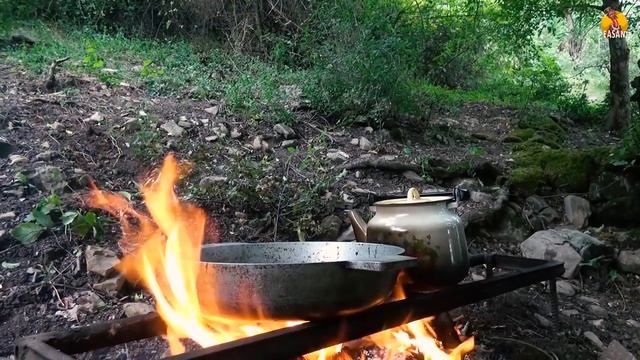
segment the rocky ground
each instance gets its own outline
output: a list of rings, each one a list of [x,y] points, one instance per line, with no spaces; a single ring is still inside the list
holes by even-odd
[[[91,177],[104,189],[119,191],[139,204],[138,182],[155,167],[167,152],[175,152],[178,158],[191,161],[192,170],[181,185],[180,194],[204,207],[217,221],[221,237],[226,241],[254,241],[352,238],[343,209],[357,208],[364,211],[376,197],[392,194],[402,195],[412,185],[425,191],[460,186],[472,190],[472,198],[458,209],[466,224],[471,252],[494,252],[565,260],[565,279],[559,283],[561,315],[556,329],[551,322],[551,310],[542,284],[461,309],[458,320],[468,335],[475,334],[478,346],[473,358],[517,358],[512,349],[544,349],[561,359],[596,358],[612,343],[640,355],[640,252],[640,233],[628,227],[634,222],[615,220],[633,215],[624,211],[627,197],[633,200],[630,180],[612,173],[594,178],[588,192],[573,195],[543,186],[538,192],[541,196],[519,191],[510,185],[509,173],[516,165],[514,130],[518,127],[518,111],[481,104],[468,104],[454,114],[440,114],[421,125],[426,131],[338,127],[307,109],[296,91],[291,91],[290,107],[297,109],[298,121],[290,126],[240,119],[227,112],[223,102],[152,96],[129,84],[109,87],[93,78],[59,74],[64,86],[58,93],[42,92],[42,81],[0,60],[0,213],[0,356],[10,356],[16,337],[119,318],[148,311],[149,295],[124,283],[112,270],[119,254],[117,224],[104,214],[90,215],[82,200]],[[615,143],[616,139],[596,129],[564,123],[568,146],[587,148]],[[153,358],[165,353],[164,345],[156,341],[93,354],[94,358]],[[480,279],[482,273],[475,269],[469,279]]]

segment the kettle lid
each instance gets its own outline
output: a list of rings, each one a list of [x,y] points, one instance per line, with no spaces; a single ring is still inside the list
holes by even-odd
[[[406,198],[400,198],[377,201],[372,205],[376,206],[397,205],[414,205],[432,203],[445,202],[449,202],[455,200],[454,196],[444,195],[439,194],[435,196],[421,196],[420,192],[415,188],[411,187],[408,191]]]

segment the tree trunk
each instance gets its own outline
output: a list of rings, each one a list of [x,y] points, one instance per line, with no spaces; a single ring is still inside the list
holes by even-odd
[[[609,38],[610,62],[610,82],[611,108],[607,116],[607,126],[612,130],[619,130],[624,128],[628,125],[630,114],[630,98],[629,75],[629,50],[625,38]]]
[[[583,44],[577,31],[573,18],[573,14],[572,9],[568,8],[564,12],[567,29],[567,36],[561,45],[561,50],[567,50],[568,53],[573,61],[577,61],[581,55]]]

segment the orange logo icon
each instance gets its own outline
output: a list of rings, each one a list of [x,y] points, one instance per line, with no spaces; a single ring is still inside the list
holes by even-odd
[[[606,14],[602,17],[600,23],[600,27],[603,33],[606,38],[620,38],[624,37],[626,32],[628,28],[628,20],[622,12],[609,8],[605,9]]]

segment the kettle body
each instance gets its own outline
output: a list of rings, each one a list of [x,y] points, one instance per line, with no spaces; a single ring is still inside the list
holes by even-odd
[[[449,196],[432,196],[420,197],[416,190],[412,188],[409,192],[407,199],[396,199],[379,201],[375,203],[376,215],[366,224],[351,211],[350,215],[356,236],[365,237],[367,242],[401,246],[405,249],[406,255],[418,258],[418,265],[407,270],[412,287],[416,289],[430,289],[458,283],[467,275],[469,267],[469,259],[464,227],[461,220],[454,210],[449,209],[448,204],[454,199]],[[357,227],[367,227],[362,231]]]

